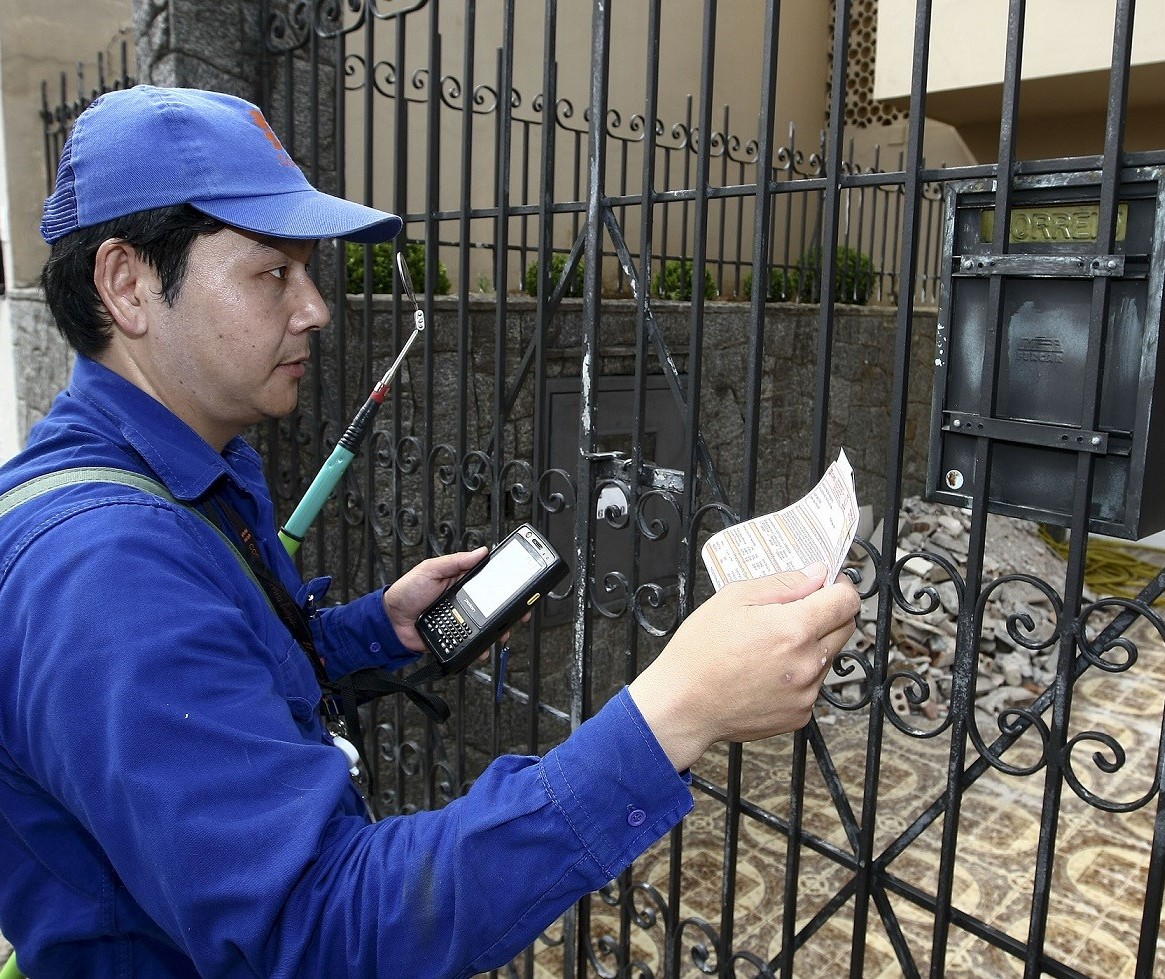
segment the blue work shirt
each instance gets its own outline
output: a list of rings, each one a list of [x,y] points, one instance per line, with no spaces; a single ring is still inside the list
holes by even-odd
[[[31,976],[467,976],[499,966],[517,954],[579,897],[605,884],[691,810],[692,798],[625,690],[545,757],[504,756],[491,763],[466,795],[441,809],[370,823],[350,782],[347,762],[322,729],[316,709],[320,692],[305,655],[216,530],[185,508],[129,487],[92,483],[60,489],[25,504],[0,521],[0,595],[6,623],[0,633],[0,925]],[[18,456],[0,471],[0,493],[41,473],[80,466],[113,466],[149,475],[187,504],[221,492],[259,535],[265,559],[302,602],[307,590],[276,538],[273,508],[257,454],[239,437],[219,453],[161,404],[107,368],[79,356],[71,382]],[[332,676],[369,665],[397,667],[415,656],[398,643],[376,592],[344,606],[321,609],[311,623]]]

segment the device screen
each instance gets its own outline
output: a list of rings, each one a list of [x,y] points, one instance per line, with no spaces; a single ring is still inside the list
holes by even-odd
[[[482,572],[466,582],[463,592],[485,618],[494,614],[505,602],[513,597],[516,590],[515,586],[531,579],[541,570],[542,564],[532,555],[521,541],[515,538],[491,555],[487,566]]]

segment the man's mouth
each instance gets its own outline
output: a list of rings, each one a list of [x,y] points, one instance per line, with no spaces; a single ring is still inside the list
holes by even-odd
[[[308,358],[303,358],[284,362],[279,365],[277,370],[294,378],[300,379],[305,375]]]

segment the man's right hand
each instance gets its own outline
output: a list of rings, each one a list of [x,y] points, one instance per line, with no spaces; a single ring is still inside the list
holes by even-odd
[[[843,576],[837,582],[823,587],[824,569],[813,569],[810,573],[792,572],[728,584],[687,618],[655,661],[631,683],[628,691],[678,772],[691,767],[714,742],[751,741],[796,730],[808,723],[821,684],[833,660],[853,633],[860,600],[852,583]]]

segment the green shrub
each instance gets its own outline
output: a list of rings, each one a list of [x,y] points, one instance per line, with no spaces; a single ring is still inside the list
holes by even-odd
[[[800,276],[797,268],[790,268],[776,267],[770,270],[768,289],[765,296],[765,302],[794,302],[798,301],[799,284]],[[751,299],[753,277],[751,271],[745,275],[742,286],[744,299]]]
[[[372,292],[392,292],[394,249],[391,243],[383,243],[372,246]],[[351,294],[363,294],[364,286],[365,246],[352,242],[346,242],[347,293]]]
[[[871,259],[866,254],[846,246],[840,246],[837,250],[836,275],[834,286],[834,299],[835,303],[864,305],[868,300],[874,284],[874,277]],[[799,294],[803,302],[820,302],[821,251],[819,246],[813,246],[802,255],[798,262],[798,267],[801,272]]]
[[[383,242],[371,246],[372,258],[372,292],[387,294],[394,292],[395,262],[395,247],[393,242]],[[364,292],[364,261],[366,246],[348,241],[346,249],[347,293],[359,294]],[[415,291],[419,294],[423,290],[425,281],[425,246],[419,242],[409,242],[404,247],[405,260]],[[433,291],[436,296],[450,293],[451,285],[445,264],[439,261],[437,267],[437,280]]]
[[[656,296],[664,300],[683,301],[691,301],[693,289],[691,264],[688,260],[677,261],[673,260],[665,263],[662,273],[656,276],[653,283],[653,291]],[[704,299],[709,300],[716,299],[718,292],[711,271],[705,266],[704,273]]]
[[[813,246],[800,256],[795,266],[789,268],[775,267],[770,272],[768,290],[765,297],[767,302],[782,301],[813,303],[820,303],[821,252],[819,246]],[[840,245],[837,251],[837,265],[834,289],[834,301],[839,304],[866,305],[874,286],[875,278],[870,257],[855,249]],[[752,275],[748,272],[743,281],[744,298],[751,298]]]
[[[581,297],[583,290],[585,267],[585,263],[580,259],[563,295],[571,297]],[[524,275],[524,288],[526,293],[532,296],[537,296],[540,278],[538,261],[533,261],[526,269]],[[562,278],[569,256],[564,253],[553,253],[551,259],[551,272],[552,292],[557,287]]]

